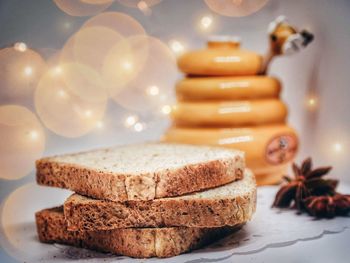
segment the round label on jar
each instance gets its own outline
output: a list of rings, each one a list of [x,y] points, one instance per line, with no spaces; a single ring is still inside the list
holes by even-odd
[[[293,159],[297,151],[298,147],[298,140],[296,136],[292,134],[285,134],[283,135],[279,135],[272,138],[268,143],[266,149],[266,153],[265,155],[268,162],[274,165],[277,165],[285,163]]]

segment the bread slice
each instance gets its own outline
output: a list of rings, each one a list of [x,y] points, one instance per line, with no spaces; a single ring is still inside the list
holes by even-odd
[[[244,154],[238,151],[212,147],[159,143],[150,143],[105,149],[41,159],[36,162],[38,184],[69,189],[83,195],[99,199],[116,201],[137,200],[151,200],[157,198],[176,196],[219,186],[241,178],[245,167]]]
[[[64,205],[64,209],[65,217],[67,221],[68,229],[73,231],[80,230],[109,230],[117,228],[142,227],[158,227],[175,226],[198,227],[219,227],[227,225],[235,225],[243,223],[249,220],[255,210],[256,202],[256,185],[254,175],[247,169],[243,179],[226,185],[205,191],[178,197],[165,198],[148,201],[133,201],[117,202],[93,199],[76,194],[71,195],[66,201]]]
[[[42,210],[36,213],[36,220],[38,236],[40,241],[46,243],[58,243],[87,248],[99,251],[106,252],[140,258],[157,257],[167,257],[174,256],[199,247],[214,241],[240,228],[241,226],[217,228],[189,228],[183,227],[161,228],[138,228],[118,229],[107,231],[68,231],[67,229],[62,207]]]

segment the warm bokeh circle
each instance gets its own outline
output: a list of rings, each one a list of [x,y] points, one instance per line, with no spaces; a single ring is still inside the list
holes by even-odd
[[[0,137],[2,138],[0,141],[0,178],[2,179],[13,180],[21,178],[27,175],[34,167],[35,160],[41,157],[45,147],[45,134],[41,124],[35,115],[31,111],[24,107],[16,105],[6,105],[0,107]]]

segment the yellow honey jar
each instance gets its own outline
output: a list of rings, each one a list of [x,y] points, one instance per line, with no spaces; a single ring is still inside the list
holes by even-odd
[[[225,38],[216,38],[209,41],[207,48],[185,54],[178,59],[178,65],[181,71],[187,75],[184,79],[178,82],[176,86],[177,103],[173,108],[171,115],[173,124],[164,135],[163,140],[171,142],[212,145],[238,149],[245,152],[247,165],[256,174],[258,185],[279,183],[288,165],[294,158],[298,148],[298,138],[296,132],[286,124],[287,114],[287,106],[280,100],[281,84],[277,78],[264,75],[258,75],[262,66],[262,60],[261,56],[253,52],[241,49],[238,38]]]

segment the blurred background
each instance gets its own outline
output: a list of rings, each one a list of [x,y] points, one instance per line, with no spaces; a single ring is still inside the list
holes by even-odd
[[[154,140],[158,140],[170,124],[168,115],[175,100],[174,85],[182,76],[176,66],[176,57],[189,50],[204,47],[208,37],[212,35],[236,35],[241,37],[244,48],[263,54],[268,50],[267,25],[279,15],[286,15],[290,22],[314,33],[315,41],[303,51],[296,54],[275,59],[268,73],[281,79],[283,89],[282,98],[289,107],[289,123],[296,128],[300,137],[300,148],[297,161],[311,155],[317,165],[334,165],[333,175],[345,182],[350,182],[348,158],[350,143],[350,115],[348,111],[350,95],[350,54],[349,50],[350,36],[350,2],[346,0],[293,0],[266,0],[252,1],[236,0],[234,4],[244,6],[237,14],[221,8],[213,1],[191,0],[151,0],[145,1],[121,0],[0,0],[0,7],[0,174],[0,199],[2,207],[16,189],[23,189],[35,181],[34,161],[43,156],[107,146]]]

